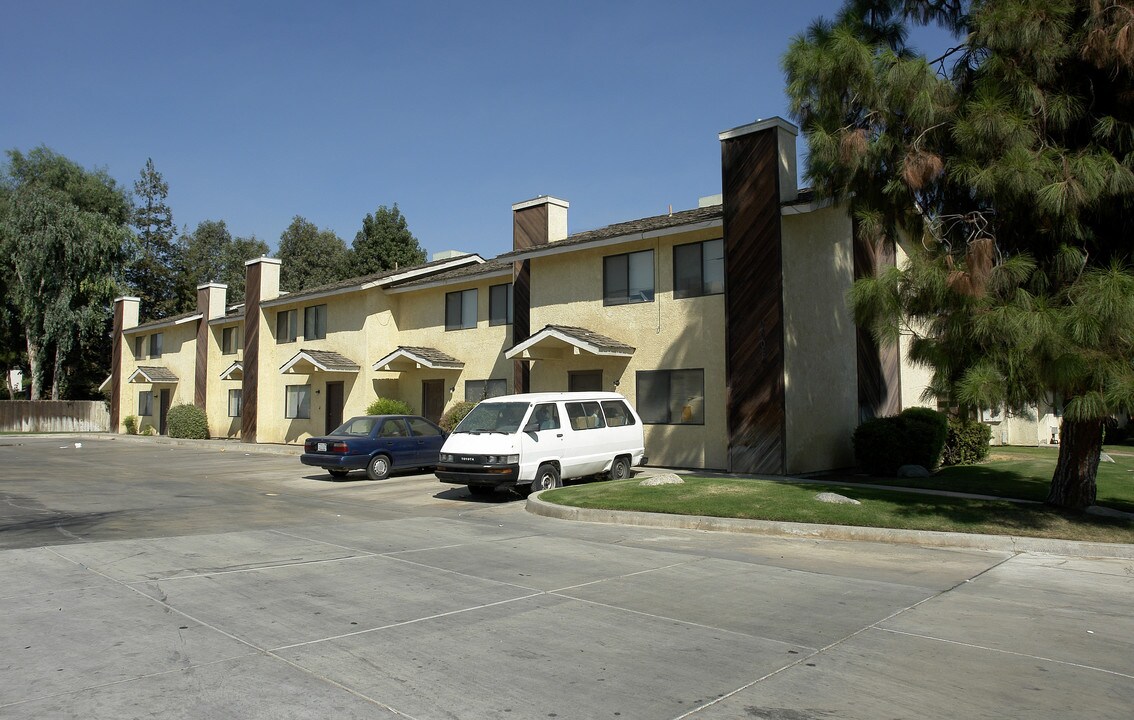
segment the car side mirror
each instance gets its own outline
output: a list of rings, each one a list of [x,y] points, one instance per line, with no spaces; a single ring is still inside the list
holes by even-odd
[[[539,422],[535,420],[531,420],[523,427],[523,432],[527,433],[531,433],[539,431]]]

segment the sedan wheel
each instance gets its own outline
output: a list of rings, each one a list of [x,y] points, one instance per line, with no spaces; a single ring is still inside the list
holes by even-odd
[[[373,457],[370,461],[367,467],[367,475],[370,480],[382,480],[388,477],[390,472],[390,461],[387,456],[379,454]]]
[[[339,479],[345,478],[348,474],[349,471],[345,469],[329,469],[328,471],[334,478]]]

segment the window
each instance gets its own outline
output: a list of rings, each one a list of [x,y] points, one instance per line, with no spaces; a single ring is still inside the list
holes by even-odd
[[[297,319],[298,311],[294,309],[276,312],[276,339],[277,343],[287,343],[294,342],[297,337]]]
[[[542,404],[536,405],[531,416],[530,422],[536,423],[538,431],[547,430],[560,429],[561,425],[557,406],[553,403]]]
[[[644,424],[704,424],[704,369],[687,370],[639,371],[636,376],[636,394],[638,411]]]
[[[310,418],[310,385],[290,385],[286,387],[286,398],[285,417],[290,419],[293,418]]]
[[[384,421],[378,431],[377,437],[382,438],[388,438],[407,437],[408,433],[402,420],[390,418]]]
[[[589,401],[585,402],[565,403],[565,407],[572,429],[581,430],[601,428],[606,426],[600,407],[598,402]]]
[[[134,341],[134,355],[136,360],[145,359],[145,336],[137,336]]]
[[[155,333],[149,337],[149,354],[150,358],[159,358],[162,356],[163,346],[163,333]]]
[[[512,324],[513,316],[512,283],[506,283],[489,287],[490,295],[490,325],[499,325]]]
[[[471,329],[477,326],[477,289],[446,293],[445,322],[445,330]]]
[[[484,399],[502,396],[508,394],[507,379],[489,379],[487,380],[470,380],[465,382],[465,401],[478,402]]]
[[[327,329],[327,304],[307,307],[304,310],[304,340],[322,339],[326,339]]]
[[[236,354],[241,347],[241,330],[239,326],[227,327],[222,329],[222,354],[227,355]]]
[[[240,417],[242,413],[242,390],[238,389],[230,389],[228,395],[228,417]]]
[[[647,302],[652,302],[654,298],[654,254],[652,249],[633,253],[604,257],[604,305],[610,305]]]
[[[573,392],[593,392],[602,390],[602,370],[588,370],[586,371],[572,371],[568,372],[568,391]]]
[[[673,255],[674,277],[674,298],[683,298],[724,293],[725,284],[724,273],[724,253],[723,238],[709,241],[674,246]]]
[[[439,428],[431,423],[419,417],[409,417],[407,421],[414,436],[419,436],[434,437],[442,435],[443,431]]]
[[[603,401],[600,403],[605,415],[607,423],[610,427],[619,427],[623,426],[634,425],[635,421],[634,417],[627,407],[625,403],[619,400]]]
[[[140,392],[138,398],[138,416],[153,416],[152,408],[153,392]]]

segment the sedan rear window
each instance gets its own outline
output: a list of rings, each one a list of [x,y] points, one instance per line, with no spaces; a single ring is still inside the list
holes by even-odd
[[[360,417],[350,419],[331,433],[333,435],[365,436],[369,436],[373,428],[376,418],[368,417]]]

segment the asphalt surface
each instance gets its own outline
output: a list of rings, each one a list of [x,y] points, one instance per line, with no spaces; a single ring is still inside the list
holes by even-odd
[[[481,502],[426,475],[402,475],[374,484],[359,473],[340,483],[284,454],[251,453],[235,442],[224,450],[97,437],[2,438],[0,444],[0,649],[0,718],[779,718],[1129,718],[1134,704],[1134,560],[1053,554],[795,538],[568,521],[533,515],[512,495]]]

